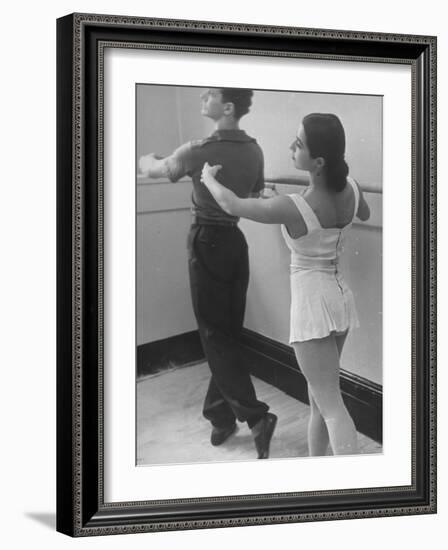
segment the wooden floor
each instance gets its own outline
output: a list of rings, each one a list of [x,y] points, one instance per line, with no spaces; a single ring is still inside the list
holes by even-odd
[[[207,363],[169,370],[141,379],[137,382],[137,465],[153,464],[244,461],[257,459],[252,435],[246,424],[238,423],[238,429],[225,443],[218,447],[213,447],[210,443],[210,423],[202,417],[202,404],[207,388],[210,375]],[[258,379],[253,378],[258,398],[269,404],[270,410],[278,416],[278,423],[270,446],[270,459],[286,458],[308,456],[306,437],[309,407]],[[359,433],[360,452],[364,454],[382,453],[382,446]]]

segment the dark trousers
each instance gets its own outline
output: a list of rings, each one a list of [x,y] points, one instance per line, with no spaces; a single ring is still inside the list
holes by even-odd
[[[265,403],[258,401],[249,373],[245,365],[239,341],[243,325],[249,274],[248,248],[243,234],[236,225],[232,226],[206,225],[192,224],[188,238],[189,273],[193,307],[199,329],[202,345],[212,374],[203,408],[203,414],[215,427],[227,427],[234,424],[235,420],[247,421],[251,428],[267,411],[268,407]]]

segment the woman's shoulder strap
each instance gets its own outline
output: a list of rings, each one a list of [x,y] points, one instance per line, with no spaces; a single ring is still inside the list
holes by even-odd
[[[309,233],[314,230],[322,228],[316,215],[310,206],[305,199],[301,194],[289,194],[288,197],[293,201],[303,218],[307,228],[307,232]]]

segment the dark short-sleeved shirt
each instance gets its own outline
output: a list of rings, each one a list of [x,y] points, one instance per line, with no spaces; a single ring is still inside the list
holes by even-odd
[[[202,140],[192,141],[181,146],[169,157],[165,159],[168,175],[172,183],[186,175],[190,176],[193,182],[192,205],[192,214],[208,221],[226,222],[235,222],[239,219],[228,214],[221,209],[207,188],[200,180],[202,169],[205,161],[214,166],[218,164],[222,166],[216,177],[218,181],[231,190],[239,197],[246,198],[252,193],[261,191],[264,187],[264,162],[262,150],[254,138],[250,137],[242,130],[217,130],[209,137]]]

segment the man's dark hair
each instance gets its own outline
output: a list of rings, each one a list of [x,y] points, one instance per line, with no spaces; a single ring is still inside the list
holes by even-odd
[[[234,104],[234,117],[238,120],[243,116],[249,112],[252,102],[253,90],[249,89],[231,88],[220,88],[222,96],[222,101],[225,103],[229,102]]]

